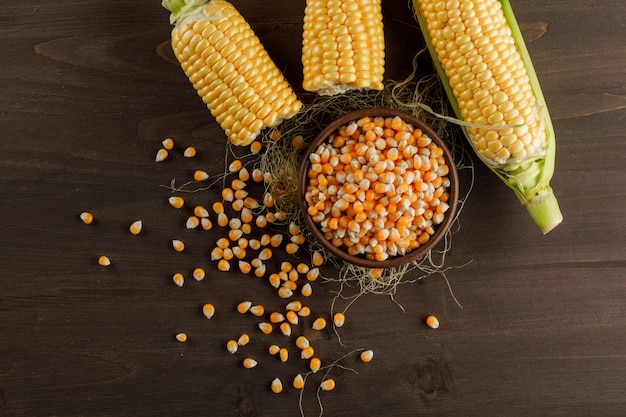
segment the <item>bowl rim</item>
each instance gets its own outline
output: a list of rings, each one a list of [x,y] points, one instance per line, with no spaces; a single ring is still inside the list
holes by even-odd
[[[326,250],[336,257],[357,266],[372,268],[385,268],[398,267],[422,258],[441,241],[447,232],[455,218],[458,204],[459,186],[458,171],[453,157],[445,141],[427,124],[411,114],[395,109],[380,107],[371,107],[350,112],[337,118],[329,124],[313,139],[304,155],[301,165],[298,180],[298,202],[305,225],[318,243]],[[338,128],[348,123],[366,116],[375,117],[400,117],[406,122],[420,129],[443,149],[444,157],[449,163],[449,172],[450,186],[448,190],[450,197],[448,201],[449,207],[442,223],[440,223],[428,243],[408,252],[404,255],[389,258],[383,261],[370,260],[360,256],[351,255],[325,238],[318,226],[307,212],[308,207],[304,197],[308,180],[308,170],[310,166],[309,155]]]

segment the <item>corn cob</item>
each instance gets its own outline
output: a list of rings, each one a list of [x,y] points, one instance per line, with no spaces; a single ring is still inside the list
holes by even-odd
[[[250,144],[264,127],[271,127],[296,114],[303,107],[291,87],[269,56],[250,26],[232,4],[223,0],[163,0],[162,5],[171,12],[170,21],[174,26],[171,35],[172,48],[184,71],[203,101],[233,144],[244,146]]]
[[[560,209],[549,183],[554,172],[555,154],[554,130],[537,77],[517,23],[508,0],[412,0],[414,12],[419,23],[435,66],[457,117],[463,121],[463,129],[474,149],[486,165],[513,190],[543,233],[547,233],[563,221]]]
[[[381,0],[307,0],[304,19],[302,56],[303,70],[303,88],[308,91],[315,92],[321,95],[332,95],[354,89],[366,89],[383,90],[384,58],[384,38],[381,5]]]

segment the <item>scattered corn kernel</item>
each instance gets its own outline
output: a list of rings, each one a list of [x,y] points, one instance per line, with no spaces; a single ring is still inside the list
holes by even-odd
[[[182,252],[185,248],[185,246],[183,242],[179,240],[175,239],[173,240],[172,241],[172,245],[175,251],[180,252]]]
[[[299,301],[292,301],[285,306],[286,310],[298,312],[302,307],[302,303]]]
[[[312,294],[312,288],[310,284],[311,283],[306,283],[306,284],[302,286],[301,291],[302,296],[307,297],[311,296]]]
[[[270,245],[274,247],[279,247],[283,240],[283,235],[281,234],[275,234],[271,236],[270,241]]]
[[[436,316],[433,315],[429,315],[426,319],[426,323],[429,327],[433,329],[437,329],[439,326],[439,321]]]
[[[288,337],[291,336],[292,330],[291,331],[291,326],[289,322],[282,322],[279,327],[281,331],[283,334],[284,335]]]
[[[262,316],[264,313],[264,307],[261,305],[254,305],[249,308],[249,312],[254,315],[258,317]]]
[[[238,243],[238,245],[232,248],[233,253],[236,258],[240,260],[244,260],[243,259],[246,255],[246,250],[240,246],[239,245],[239,238]],[[251,266],[249,263],[248,264],[251,268]]]
[[[310,315],[311,311],[309,307],[307,306],[303,306],[298,312],[298,316],[303,317],[307,317]]]
[[[213,304],[209,303],[203,305],[202,310],[203,315],[208,319],[211,319],[213,316],[215,312],[215,308]]]
[[[308,339],[304,336],[299,336],[298,338],[297,336],[295,343],[298,348],[303,349],[304,349],[310,346],[310,343]]]
[[[186,333],[181,332],[181,333],[176,334],[176,337],[175,335],[176,340],[182,343],[186,342],[188,338],[187,337]]]
[[[130,234],[137,235],[141,232],[142,228],[143,225],[141,220],[136,220],[138,221],[134,221],[129,227]]]
[[[242,363],[244,368],[249,369],[256,367],[258,363],[257,361],[251,358],[245,358]]]
[[[264,264],[260,265],[262,266],[257,267],[254,271],[254,275],[260,278],[264,276],[266,272],[266,265]]]
[[[345,323],[345,317],[344,313],[338,312],[339,313],[335,313],[333,317],[333,323],[335,327],[342,327]]]
[[[98,264],[102,266],[109,266],[111,263],[110,259],[107,256],[103,255],[98,258]]]
[[[197,152],[195,148],[193,147],[188,147],[184,150],[183,155],[184,157],[189,158],[196,156]]]
[[[262,146],[261,142],[257,141],[253,141],[250,145],[250,149],[251,153],[256,154],[257,154],[261,151],[262,147]]]
[[[213,210],[215,214],[220,215],[218,214],[224,213],[224,207],[222,202],[218,201],[217,201],[212,204],[212,210]]]
[[[271,385],[271,391],[277,394],[283,391],[283,386],[281,380],[278,378],[276,378],[272,380]]]
[[[318,372],[321,367],[321,359],[314,357],[313,359],[312,357],[309,363],[309,366],[312,372],[314,373]]]
[[[193,175],[194,180],[197,181],[204,181],[208,179],[209,178],[209,174],[205,171],[201,170],[196,170]]]
[[[83,223],[88,225],[92,223],[94,219],[93,215],[89,212],[83,212],[80,214],[80,218]]]
[[[204,269],[200,267],[198,267],[194,269],[192,273],[193,276],[196,281],[200,281],[204,279],[206,275],[206,273]]]
[[[167,150],[163,148],[162,148],[158,150],[155,157],[155,161],[158,162],[164,161],[168,156],[169,154]]]
[[[168,199],[169,204],[173,207],[177,209],[179,209],[183,207],[185,202],[183,198],[178,196],[173,196]]]
[[[172,150],[174,146],[174,142],[173,139],[169,138],[166,138],[161,142],[163,146],[166,150]]]
[[[305,381],[301,374],[297,374],[294,378],[292,384],[295,389],[300,389],[304,388]]]
[[[252,305],[252,302],[248,301],[242,301],[244,302],[240,302],[237,307],[237,311],[241,314],[243,314],[247,313]]]
[[[258,255],[258,258],[263,261],[268,260],[272,257],[272,251],[271,249],[266,247],[261,250]]]
[[[212,229],[213,225],[210,219],[208,218],[204,217],[200,219],[201,226],[203,230],[207,231]]]
[[[281,348],[277,345],[273,344],[269,346],[268,351],[270,355],[275,355],[279,353]]]
[[[289,254],[294,254],[298,251],[299,247],[299,245],[295,243],[291,242],[285,246],[285,251]]]
[[[285,315],[287,321],[293,325],[297,325],[299,321],[299,320],[298,316],[296,312],[289,310]]]
[[[285,348],[280,348],[279,352],[279,356],[282,363],[287,362],[289,354],[288,350]]]
[[[316,281],[320,274],[320,271],[318,267],[316,267],[311,269],[306,273],[306,276],[307,280],[312,281]]]
[[[236,159],[230,163],[228,169],[230,173],[238,172],[243,166],[242,160]]]
[[[272,312],[269,317],[271,322],[274,323],[279,323],[284,321],[285,320],[285,316],[282,313],[278,312]]]
[[[226,272],[230,270],[230,263],[225,259],[220,259],[217,266],[220,271]]]
[[[312,262],[313,266],[317,267],[321,266],[324,262],[324,258],[320,251],[314,251],[312,255]]]
[[[321,318],[318,318],[313,322],[312,327],[315,330],[321,330],[325,328],[326,326],[326,321],[324,318],[320,317]]]
[[[185,225],[187,229],[193,229],[197,228],[200,224],[200,222],[199,218],[193,215],[191,216],[189,216],[187,220]]]
[[[179,273],[175,273],[172,277],[173,282],[178,286],[181,287],[184,285],[184,278],[183,274]]]
[[[320,384],[320,388],[324,391],[330,391],[334,389],[336,385],[334,380],[330,378],[325,380]]]
[[[278,294],[280,298],[289,298],[293,295],[293,291],[288,288],[281,286],[278,290]]]
[[[301,350],[301,358],[304,359],[308,359],[312,358],[314,354],[314,350],[312,346],[307,346]]]
[[[270,323],[262,322],[258,324],[259,329],[265,334],[269,334],[273,331],[273,327]]]
[[[366,363],[371,361],[373,357],[373,351],[371,350],[366,350],[362,352],[361,351],[360,358],[361,360]]]
[[[227,350],[232,354],[236,353],[238,349],[238,345],[239,346],[236,340],[229,340],[226,345]]]
[[[250,340],[250,338],[248,334],[244,333],[238,338],[237,343],[240,346],[244,346],[248,344]]]

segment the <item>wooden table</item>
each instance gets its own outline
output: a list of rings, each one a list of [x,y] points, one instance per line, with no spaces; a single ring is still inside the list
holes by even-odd
[[[219,198],[219,188],[186,194],[187,206],[178,212],[167,204],[171,179],[182,185],[198,167],[217,175],[224,170],[225,137],[197,96],[170,52],[168,14],[157,1],[23,1],[4,4],[0,12],[0,360],[0,416],[300,416],[299,393],[290,387],[290,377],[307,370],[290,338],[259,333],[256,317],[235,312],[236,304],[247,299],[272,311],[286,304],[263,279],[218,271],[207,255],[223,230],[184,230],[185,210],[194,204],[209,204]],[[626,100],[625,6],[622,0],[559,1],[517,0],[513,3],[553,117],[558,143],[556,174],[552,182],[566,220],[562,226],[542,237],[512,193],[475,159],[475,185],[463,209],[447,260],[446,280],[440,273],[399,287],[394,298],[367,294],[350,306],[340,342],[333,331],[307,332],[325,365],[361,347],[375,351],[372,363],[361,363],[354,352],[329,371],[338,388],[320,395],[325,416],[624,416],[626,412],[626,174],[624,169]],[[236,1],[232,1],[245,15],[281,70],[306,102],[312,98],[301,91],[300,41],[304,1]],[[401,80],[409,74],[413,56],[424,44],[405,1],[384,1],[388,80]],[[338,286],[317,280],[308,303],[316,314],[328,315]],[[312,375],[301,399],[305,415],[319,415],[315,386],[320,374]],[[154,154],[168,135],[178,147],[164,163],[156,164]],[[225,342],[247,332],[252,341],[233,355],[226,352]],[[288,348],[292,356],[285,364],[265,352],[272,342]],[[218,309],[211,321],[202,317],[199,308],[208,301]],[[145,226],[140,236],[129,235],[127,225],[140,218]],[[286,389],[278,396],[269,391],[272,378],[281,377]],[[207,277],[199,283],[189,276],[196,265],[206,267]],[[437,314],[442,327],[431,330],[423,322],[429,314]],[[87,209],[97,218],[91,226],[82,225],[78,215]],[[172,283],[171,275],[181,270],[188,277],[182,289]],[[181,254],[170,249],[171,239],[184,240],[188,248]],[[255,357],[260,365],[250,371],[240,365],[245,356]],[[109,255],[113,265],[104,269],[95,262],[100,253]],[[182,158],[181,149],[196,146],[197,158]],[[275,268],[286,257],[278,254],[268,263]],[[312,320],[308,318],[293,331],[303,333]],[[173,336],[187,332],[188,343],[178,343]],[[348,301],[338,299],[335,308],[342,309]]]

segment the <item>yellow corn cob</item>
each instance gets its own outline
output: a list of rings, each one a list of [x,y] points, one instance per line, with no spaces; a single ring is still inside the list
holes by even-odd
[[[321,95],[332,95],[353,89],[370,89],[379,90],[383,89],[384,57],[384,38],[381,5],[381,0],[307,0],[304,15],[302,56],[303,70],[303,88],[308,91],[315,92]]]
[[[264,127],[271,127],[296,114],[303,107],[291,87],[271,59],[258,38],[243,17],[229,2],[222,0],[163,0],[163,6],[172,12],[170,20],[174,26],[171,36],[173,50],[183,69],[204,102],[233,144],[244,146],[250,144]]]
[[[464,122],[464,130],[475,150],[488,167],[500,177],[518,196],[542,231],[546,233],[562,222],[562,216],[549,182],[553,174],[555,150],[554,131],[536,75],[508,0],[413,0],[413,7],[439,75],[457,116]]]

